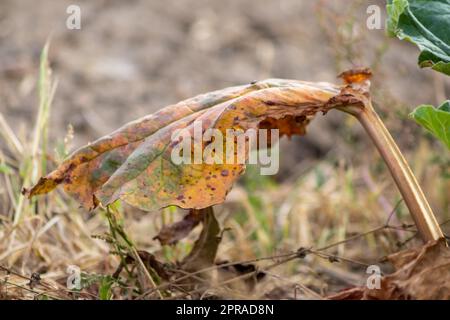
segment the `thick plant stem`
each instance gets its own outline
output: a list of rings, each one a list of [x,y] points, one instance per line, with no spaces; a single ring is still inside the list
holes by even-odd
[[[419,232],[424,241],[436,240],[444,236],[430,206],[415,177],[397,145],[370,103],[363,108],[347,108],[343,110],[355,116],[360,122],[376,146],[387,165],[392,175],[413,218]]]

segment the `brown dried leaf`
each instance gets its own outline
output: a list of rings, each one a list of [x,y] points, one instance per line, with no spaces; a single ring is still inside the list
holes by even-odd
[[[203,215],[202,210],[191,209],[188,214],[184,216],[182,220],[169,225],[164,226],[160,231],[156,237],[152,238],[159,241],[163,245],[171,245],[175,244],[180,240],[184,238],[202,221]]]
[[[389,256],[388,259],[394,266],[397,272],[381,278],[381,289],[369,289],[366,287],[359,287],[346,290],[328,298],[335,300],[370,300],[374,299],[379,300],[401,300],[405,299],[424,300],[430,299],[435,300],[450,300],[450,249],[445,246],[445,240],[442,239],[437,241],[430,241],[422,247],[402,251]]]

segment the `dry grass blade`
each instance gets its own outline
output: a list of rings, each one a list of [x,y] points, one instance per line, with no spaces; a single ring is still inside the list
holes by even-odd
[[[23,147],[21,143],[14,133],[13,131],[6,121],[3,115],[0,112],[0,134],[3,138],[6,143],[9,147],[11,152],[16,158],[20,158],[23,154]]]

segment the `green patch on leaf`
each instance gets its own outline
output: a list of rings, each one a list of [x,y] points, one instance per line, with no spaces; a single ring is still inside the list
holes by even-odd
[[[417,45],[421,51],[418,60],[419,67],[430,67],[435,70],[445,74],[450,75],[450,0],[389,0],[387,6],[387,15],[388,13],[387,28],[388,34],[413,43]]]
[[[416,108],[410,115],[414,120],[424,127],[443,142],[450,150],[450,101],[448,100],[437,108],[436,108],[431,105],[422,105]]]

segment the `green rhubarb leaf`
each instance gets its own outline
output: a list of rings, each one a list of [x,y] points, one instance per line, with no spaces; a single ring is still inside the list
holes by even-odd
[[[414,120],[429,131],[435,136],[439,139],[450,149],[450,101],[445,101],[440,107],[436,108],[430,105],[422,105],[416,108],[410,115]]]
[[[418,58],[418,63],[421,68],[428,67],[450,76],[450,0],[389,0],[387,6],[387,15],[388,13],[387,28],[388,34],[413,43],[417,45],[421,52]]]

